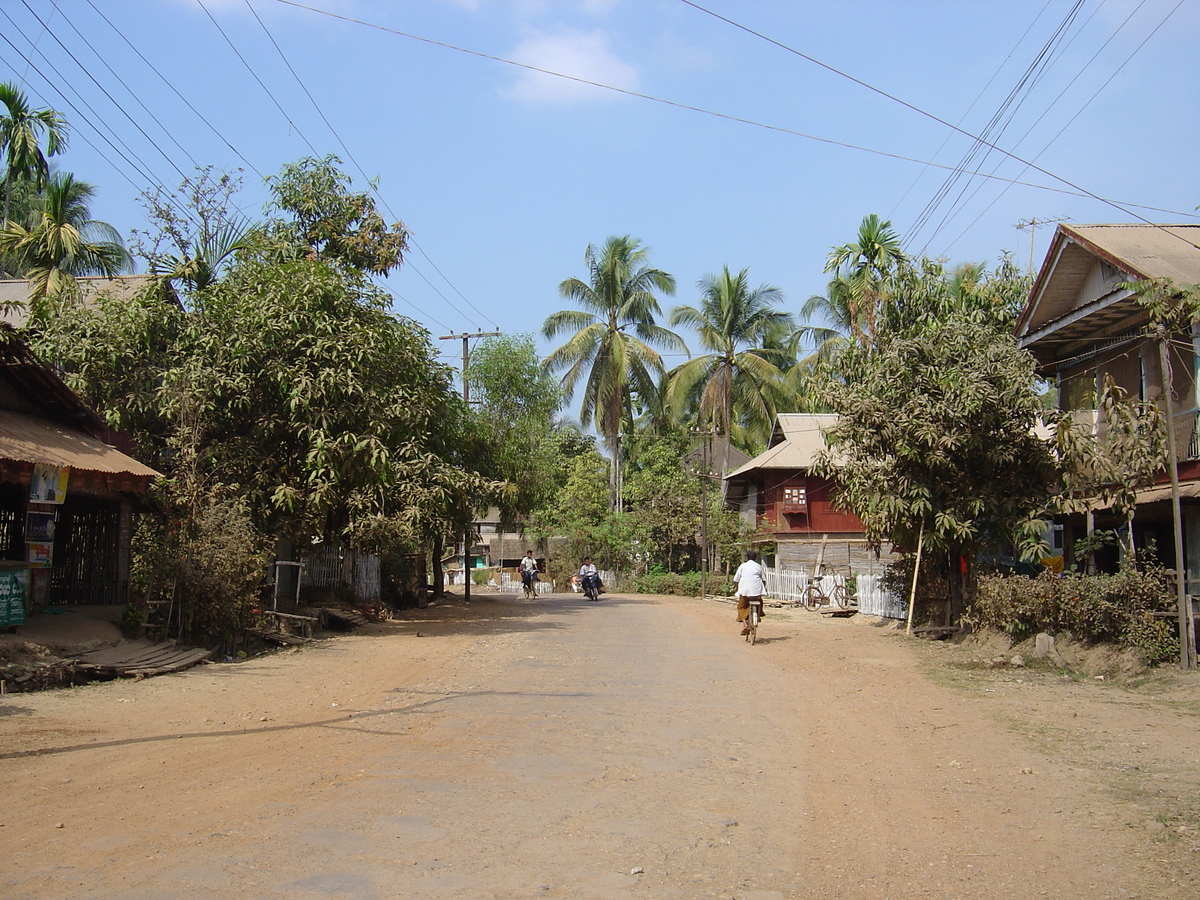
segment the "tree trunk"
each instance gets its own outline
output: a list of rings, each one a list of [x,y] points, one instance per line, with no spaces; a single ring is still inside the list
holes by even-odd
[[[432,559],[432,592],[434,597],[442,597],[444,592],[444,575],[442,565],[442,558],[444,550],[443,538],[439,535],[434,539],[431,553]]]

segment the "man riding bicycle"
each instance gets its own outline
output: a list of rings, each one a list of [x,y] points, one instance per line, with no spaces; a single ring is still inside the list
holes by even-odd
[[[746,552],[746,561],[741,564],[734,575],[737,598],[737,622],[745,624],[740,635],[747,635],[750,631],[748,620],[751,602],[757,603],[761,611],[762,597],[765,592],[765,583],[763,569],[757,560],[758,556],[755,551],[751,550]]]
[[[520,562],[519,569],[523,586],[527,591],[532,591],[537,580],[537,576],[539,568],[536,560],[534,559],[532,550],[528,550],[526,555]]]

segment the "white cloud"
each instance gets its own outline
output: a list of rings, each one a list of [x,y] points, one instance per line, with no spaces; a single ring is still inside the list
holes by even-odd
[[[640,82],[638,68],[620,58],[610,49],[608,36],[600,30],[588,33],[564,30],[551,34],[540,34],[523,42],[508,55],[517,62],[576,78],[629,90],[637,90]],[[591,100],[618,96],[590,85],[540,72],[525,71],[504,94],[528,102],[569,103],[584,99]]]

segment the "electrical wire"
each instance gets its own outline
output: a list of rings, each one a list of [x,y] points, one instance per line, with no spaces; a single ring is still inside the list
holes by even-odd
[[[1129,63],[1157,33],[1183,4],[1183,0],[1179,0],[1177,4],[1141,42],[1083,104],[1076,112],[1046,143],[1033,159],[1039,159],[1066,131]],[[947,250],[955,244],[989,210],[1000,200],[1009,189],[1006,185],[999,193],[959,235],[948,245]],[[1085,67],[1090,66],[1104,48],[1129,21],[1132,16],[1145,5],[1145,0],[1139,5],[1096,53]],[[1038,120],[1033,123],[1018,143],[1023,142],[1032,130],[1045,116],[1049,111],[1049,107]],[[1058,101],[1079,76],[1077,75],[1057,97],[1053,103]],[[1193,219],[1195,216],[1184,213]]]
[[[163,158],[183,178],[187,178],[174,161],[125,109],[124,105],[117,102],[108,91],[77,58],[48,27],[39,16],[29,5],[28,0],[22,0],[23,4],[29,12],[50,35],[63,51],[102,93],[112,103]]]
[[[1088,197],[1153,227],[1162,227],[1133,211],[1131,207],[1103,197],[1070,180],[989,142],[911,103],[770,37],[706,8],[691,0],[677,0],[682,3],[810,62],[937,123],[982,144],[1059,182]],[[1194,247],[1197,245],[1177,235],[1171,234],[1175,238]],[[300,6],[292,0],[275,0],[277,2]],[[572,78],[558,73],[551,73],[561,77]]]
[[[322,9],[291,0],[273,0],[278,3],[320,15],[483,59],[675,108],[774,132],[895,160],[925,165],[944,170],[954,170],[952,166],[818,136],[631,90],[551,70],[477,51]],[[1174,211],[1104,198],[1059,176],[1031,165],[1037,171],[1068,186],[1064,188],[989,175],[983,172],[967,173],[1002,182],[1009,182],[1042,190],[1097,200],[1149,225],[1157,224],[1129,210],[1134,209],[1168,212]],[[851,79],[974,140],[975,136],[909,104],[847,75]],[[685,0],[680,0],[718,18],[723,18]],[[778,45],[808,59],[805,55],[783,45]],[[1000,148],[993,148],[1008,156],[1013,155]],[[730,20],[725,20],[739,28],[750,31]],[[819,61],[813,60],[817,64],[835,71]],[[762,37],[768,42],[779,44],[770,38]]]
[[[371,180],[325,114],[249,0],[245,0],[245,3],[293,77],[304,93],[308,100],[362,177],[369,185]],[[410,233],[408,240],[434,268],[442,278],[474,311],[495,328],[499,330],[499,326],[469,300],[446,276]],[[449,305],[465,319],[470,320],[450,300],[427,279],[424,280]],[[400,220],[382,195],[375,190],[380,202],[393,220]],[[410,259],[407,264],[412,265]]]
[[[114,25],[95,4],[92,0],[85,0],[88,4],[130,48],[147,66],[187,107],[248,168],[261,179],[266,177],[202,114],[195,107],[141,52],[124,34],[121,30]]]

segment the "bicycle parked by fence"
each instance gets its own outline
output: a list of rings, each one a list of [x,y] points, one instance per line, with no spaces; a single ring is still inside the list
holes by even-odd
[[[847,609],[854,605],[854,600],[850,595],[845,576],[837,572],[835,567],[822,565],[817,576],[810,581],[805,593],[805,608],[811,611],[815,611],[827,606],[835,605],[840,609]]]

